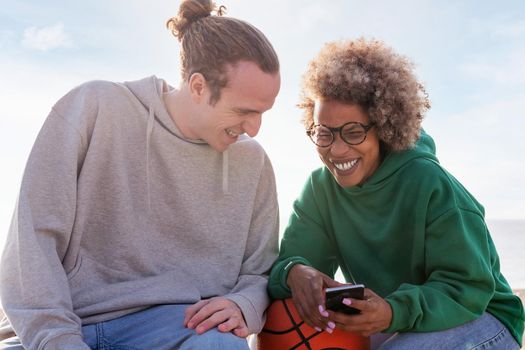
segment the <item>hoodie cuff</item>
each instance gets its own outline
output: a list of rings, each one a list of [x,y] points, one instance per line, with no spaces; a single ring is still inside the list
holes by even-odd
[[[234,302],[240,309],[242,313],[248,329],[249,333],[252,334],[258,333],[262,330],[265,320],[263,315],[258,314],[256,309],[248,299],[244,296],[240,294],[229,294],[224,296],[226,298]]]
[[[271,298],[276,299],[285,299],[291,297],[291,291],[287,283],[287,279],[289,272],[293,266],[297,264],[301,264],[307,266],[313,266],[307,259],[299,256],[293,256],[280,261],[274,265],[272,269],[268,286],[268,290]]]
[[[393,298],[386,297],[385,299],[390,306],[392,310],[392,317],[390,326],[382,332],[389,333],[393,333],[402,330],[406,330],[408,326],[404,320],[407,320],[409,313],[409,311],[405,304]]]

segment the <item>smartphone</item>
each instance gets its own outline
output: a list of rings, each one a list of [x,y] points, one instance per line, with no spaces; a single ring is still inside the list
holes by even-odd
[[[363,284],[358,284],[356,285],[346,285],[337,287],[327,288],[325,289],[326,295],[326,308],[333,311],[340,312],[347,314],[359,314],[360,310],[354,308],[346,305],[342,303],[343,298],[364,299],[364,288],[365,288]]]

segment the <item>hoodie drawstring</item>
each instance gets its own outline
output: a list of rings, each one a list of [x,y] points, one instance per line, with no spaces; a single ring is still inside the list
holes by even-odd
[[[151,137],[153,130],[155,116],[154,118],[154,112],[153,108],[149,108],[149,114],[147,122],[146,137],[146,177],[147,199],[148,211],[151,211],[151,203],[150,182],[150,147]]]
[[[229,176],[229,166],[228,150],[224,150],[222,154],[222,182],[222,186],[223,194],[228,194],[229,188],[228,184]]]

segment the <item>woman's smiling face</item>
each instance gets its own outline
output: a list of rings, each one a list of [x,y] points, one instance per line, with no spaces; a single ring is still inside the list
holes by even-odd
[[[341,187],[346,188],[363,184],[376,170],[379,166],[381,161],[380,150],[380,145],[375,128],[373,126],[368,132],[364,141],[357,145],[350,145],[343,141],[337,132],[333,143],[327,147],[316,147],[321,159]],[[332,100],[316,100],[313,118],[316,125],[322,125],[333,128],[339,127],[348,122],[357,122],[365,125],[369,125],[370,121],[366,113],[359,105],[351,104],[347,104]]]

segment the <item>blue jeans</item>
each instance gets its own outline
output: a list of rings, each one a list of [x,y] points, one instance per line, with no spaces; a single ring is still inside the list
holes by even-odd
[[[182,350],[201,349],[216,349],[249,350],[247,339],[237,337],[231,333],[223,333],[214,328],[198,336],[195,331],[183,326],[184,310],[190,305],[161,305],[109,321],[83,326],[82,330],[85,342],[94,350],[164,350],[178,349]],[[0,350],[23,350],[18,339],[12,338],[0,344]]]
[[[520,348],[518,344],[508,330],[502,323],[489,313],[485,312],[482,316],[475,320],[457,327],[442,331],[419,333],[396,333],[385,341],[382,345],[378,347],[378,350],[416,350],[424,349],[427,350],[451,349],[458,350],[519,350]]]

